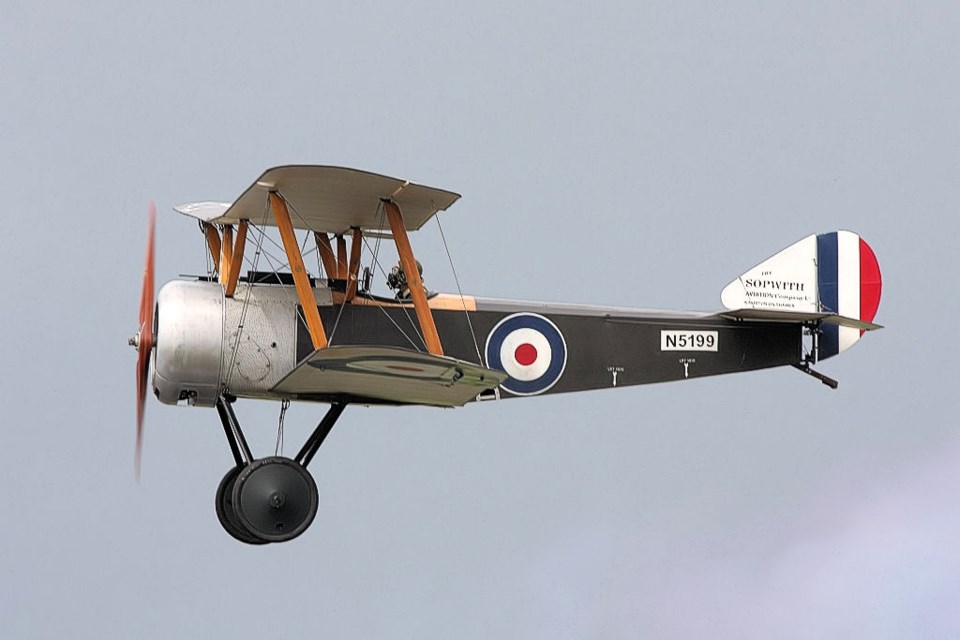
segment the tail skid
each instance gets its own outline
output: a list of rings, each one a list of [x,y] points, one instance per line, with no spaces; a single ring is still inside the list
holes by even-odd
[[[800,371],[817,379],[827,386],[834,390],[838,389],[839,383],[838,381],[812,369],[809,364],[806,363],[802,364],[796,364],[792,366]]]

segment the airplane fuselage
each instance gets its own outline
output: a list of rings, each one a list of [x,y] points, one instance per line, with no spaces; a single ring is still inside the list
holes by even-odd
[[[481,395],[478,399],[508,398],[654,383],[797,364],[802,360],[802,328],[796,324],[739,321],[717,314],[506,300],[439,294],[430,297],[430,305],[445,355],[505,372],[511,377],[493,391]],[[375,399],[332,397],[328,394],[288,394],[274,389],[296,366],[314,351],[296,292],[288,284],[240,284],[234,297],[228,299],[219,283],[202,279],[171,281],[160,290],[157,307],[157,340],[154,385],[156,396],[166,404],[187,403],[212,407],[223,390],[237,397],[378,403]],[[346,304],[336,290],[318,283],[312,289],[331,345],[364,345],[424,349],[412,303],[361,295]]]

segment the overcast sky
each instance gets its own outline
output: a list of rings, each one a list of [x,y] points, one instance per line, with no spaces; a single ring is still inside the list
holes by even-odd
[[[960,12],[954,3],[555,3],[412,3],[215,3],[3,3],[0,181],[6,201],[0,250],[8,264],[2,286],[0,608],[5,638],[325,637],[552,638],[948,638],[960,636],[960,439],[957,410],[960,136]],[[719,291],[736,275],[807,234],[845,228],[861,233],[878,255],[886,285],[877,321],[887,326],[820,368],[841,382],[836,392],[791,369],[444,410],[349,408],[311,466],[320,488],[320,512],[310,531],[291,543],[254,548],[237,543],[221,530],[213,510],[214,490],[232,461],[214,410],[148,405],[142,484],[133,481],[135,354],[125,342],[136,330],[147,201],[159,205],[157,282],[205,270],[204,248],[194,223],[170,210],[182,201],[235,199],[266,167],[289,163],[335,164],[367,169],[459,192],[464,196],[442,219],[464,291],[487,296],[694,310],[719,309]],[[245,400],[236,407],[256,453],[272,454],[279,406]],[[411,237],[433,289],[456,289],[435,228]],[[287,448],[296,449],[325,407],[295,404],[287,416]]]

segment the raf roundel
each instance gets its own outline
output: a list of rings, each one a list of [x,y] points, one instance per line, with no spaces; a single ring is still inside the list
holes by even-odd
[[[554,323],[541,315],[530,313],[517,313],[502,319],[488,335],[485,351],[488,366],[505,372],[510,376],[500,387],[513,394],[522,396],[539,394],[551,388],[560,378],[565,368],[567,356],[567,348],[563,336]]]

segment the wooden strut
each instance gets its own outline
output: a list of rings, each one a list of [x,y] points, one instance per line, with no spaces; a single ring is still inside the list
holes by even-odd
[[[215,273],[220,274],[221,244],[219,234],[216,228],[213,224],[203,221],[202,225],[207,244],[213,262]]]
[[[322,261],[323,267],[328,279],[333,279],[337,277],[338,273],[338,268],[337,261],[330,244],[330,238],[326,233],[316,232],[314,234],[316,245]]]
[[[229,265],[225,287],[225,296],[230,298],[234,296],[242,267],[246,238],[248,229],[248,220],[241,220],[237,232],[232,251],[232,259]]]
[[[288,259],[308,329],[315,349],[325,348],[328,343],[312,288],[307,275],[302,256],[285,201],[276,192],[271,191],[269,195],[271,205]]]
[[[224,225],[223,227],[220,259],[219,282],[225,285],[227,281],[229,268],[232,262],[233,236],[233,229],[232,225]]]
[[[349,263],[349,269],[346,292],[346,298],[347,302],[351,302],[355,298],[358,287],[358,278],[360,263],[362,240],[362,230],[358,227],[354,227],[351,248]]]
[[[338,264],[337,277],[342,280],[346,280],[348,276],[348,262],[346,246],[346,240],[342,234],[336,234],[338,258]]]
[[[432,313],[428,305],[426,294],[413,252],[408,238],[400,209],[393,201],[384,200],[385,209],[411,295],[422,332],[429,353],[434,355],[443,356],[443,351]]]

